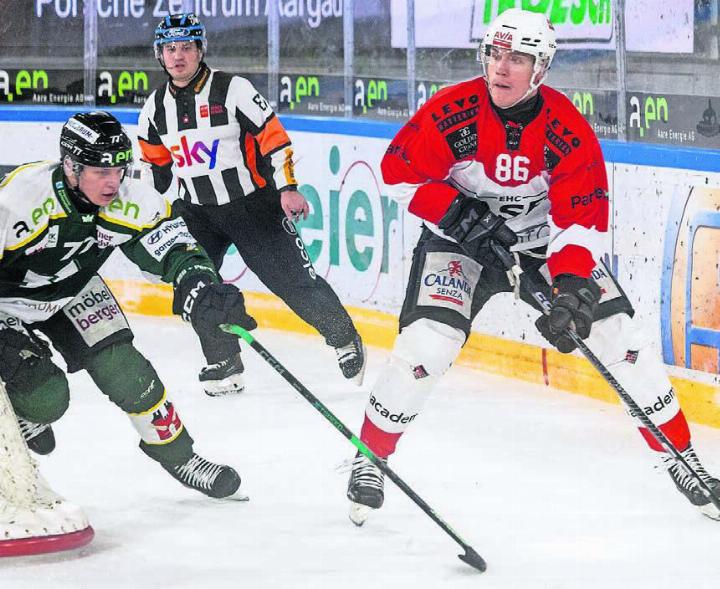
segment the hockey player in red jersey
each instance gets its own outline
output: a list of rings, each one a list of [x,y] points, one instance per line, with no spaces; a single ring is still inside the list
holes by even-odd
[[[569,99],[543,83],[556,50],[554,31],[544,15],[512,8],[502,13],[489,27],[477,53],[485,74],[437,92],[394,137],[382,161],[382,173],[391,195],[425,223],[416,247],[400,320],[400,330],[390,360],[370,394],[360,437],[381,459],[391,455],[405,430],[419,413],[438,378],[448,370],[466,341],[474,318],[493,295],[515,289],[504,266],[489,247],[491,240],[511,250],[524,272],[547,284],[547,298],[552,301],[551,313],[535,322],[542,335],[561,352],[571,352],[575,346],[562,332],[571,325],[641,407],[654,406],[651,418],[711,489],[720,490],[720,482],[706,472],[692,447],[688,425],[660,360],[633,326],[633,307],[600,258],[608,228],[609,196],[605,165],[597,137]],[[358,452],[348,486],[352,520],[360,526],[371,509],[381,507],[384,497],[382,472]],[[678,489],[707,516],[720,520],[720,512],[701,491],[696,481],[669,455],[663,454],[664,464]],[[654,451],[664,450],[642,426],[639,430]],[[521,291],[520,297],[537,308],[531,297]]]

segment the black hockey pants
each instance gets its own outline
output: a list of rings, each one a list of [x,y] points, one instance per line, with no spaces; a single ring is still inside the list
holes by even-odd
[[[351,319],[328,283],[315,272],[304,246],[293,224],[286,219],[280,205],[280,194],[274,190],[264,189],[224,205],[197,205],[178,200],[174,204],[174,211],[182,215],[190,231],[207,253],[218,270],[230,245],[234,244],[246,264],[272,293],[278,296],[301,318],[316,329],[331,347],[345,346],[355,337],[356,331]],[[222,333],[216,340],[213,352],[202,346],[208,362],[213,363],[227,357],[238,350],[237,338],[225,339]]]

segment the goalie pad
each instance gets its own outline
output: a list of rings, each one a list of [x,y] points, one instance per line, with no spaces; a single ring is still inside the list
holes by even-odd
[[[70,534],[88,529],[90,524],[82,509],[78,506],[68,502],[52,490],[37,471],[37,467],[33,464],[35,472],[34,484],[30,490],[31,494],[28,500],[20,504],[7,501],[0,497],[0,527],[3,532],[3,536],[0,540],[42,537]]]
[[[88,543],[93,538],[93,531],[81,508],[66,501],[51,489],[38,471],[37,464],[29,455],[9,400],[0,382],[0,557],[36,554],[76,548]]]

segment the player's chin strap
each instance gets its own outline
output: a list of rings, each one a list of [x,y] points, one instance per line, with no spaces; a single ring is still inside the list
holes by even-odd
[[[565,333],[603,378],[607,381],[638,420],[652,435],[660,446],[681,465],[697,484],[703,494],[720,510],[720,497],[716,496],[707,484],[698,474],[662,431],[655,425],[603,363],[589,348],[573,329],[567,328]],[[551,302],[544,293],[545,289],[535,281],[533,276],[523,272],[513,255],[506,249],[492,240],[490,246],[495,255],[499,258],[508,270],[513,270],[522,286],[543,310],[544,314],[549,314],[551,309]]]

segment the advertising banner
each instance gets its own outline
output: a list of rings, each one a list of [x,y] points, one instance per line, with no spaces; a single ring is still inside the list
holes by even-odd
[[[297,156],[297,174],[300,190],[311,205],[311,213],[308,218],[296,224],[298,236],[303,241],[316,273],[332,284],[340,299],[352,305],[394,313],[398,313],[404,294],[404,279],[408,233],[417,235],[415,228],[406,231],[403,210],[388,196],[379,171],[380,160],[387,146],[387,141],[380,139],[295,132],[292,137]],[[225,279],[247,288],[265,289],[252,277],[237,252],[231,252],[224,263],[223,272]]]
[[[281,113],[342,117],[345,113],[344,78],[340,75],[321,75],[281,73],[279,87],[279,109]],[[354,77],[352,89],[352,117],[402,122],[410,117],[407,98],[407,84],[405,80],[377,77]],[[442,82],[421,80],[416,83],[415,99],[418,108],[442,87]]]
[[[32,68],[26,69],[12,68],[10,69],[0,69],[0,104],[30,104],[81,105],[84,101],[84,85],[82,69],[50,69]]]
[[[495,17],[509,8],[519,8],[544,13],[555,28],[560,48],[588,48],[614,50],[615,40],[613,29],[613,0],[466,0],[451,2],[444,0],[424,0],[415,4],[416,46],[420,48],[475,48],[483,36],[488,25]],[[680,0],[670,3],[658,2],[654,0],[634,0],[627,3],[625,12],[627,49],[633,51],[668,53],[692,53],[694,38],[694,0]],[[403,48],[407,45],[407,20],[405,0],[391,0],[392,47]]]
[[[555,88],[561,91],[569,98],[591,126],[599,139],[617,139],[618,134],[617,115],[617,95],[616,91],[598,90],[568,89]]]
[[[75,105],[82,106],[84,102],[84,73],[82,69],[31,69],[0,69],[0,104]],[[98,69],[96,81],[96,105],[103,107],[123,106],[140,108],[152,91],[168,81],[166,74],[159,69],[121,68]],[[267,94],[267,74],[247,73],[237,73],[250,80],[260,93]]]
[[[720,124],[718,120],[718,110],[720,110],[720,101],[719,97],[666,94],[653,94],[634,92],[628,96],[627,112],[628,116],[627,127],[628,139],[632,141],[718,149],[720,145]]]
[[[116,19],[120,18],[142,20],[150,18],[158,20],[170,14],[185,12],[193,12],[203,19],[226,19],[238,18],[251,23],[256,24],[267,20],[268,0],[96,0],[97,13],[100,19]],[[281,18],[297,18],[314,28],[320,26],[324,20],[342,16],[343,0],[277,0]],[[76,17],[83,14],[83,0],[34,0],[35,12],[38,18],[53,16],[63,19]]]
[[[167,81],[167,77],[164,72],[158,70],[144,69],[108,69],[98,71],[96,83],[96,105],[101,106],[130,106],[141,107],[150,93],[156,88]]]
[[[617,277],[637,311],[638,326],[668,365],[709,375],[720,374],[720,292],[717,282],[717,260],[720,254],[720,174],[607,162],[612,198],[612,247],[604,262]],[[308,263],[313,265],[316,273],[329,281],[341,299],[350,306],[398,314],[402,303],[411,255],[419,233],[420,221],[389,198],[378,167],[389,140],[385,139],[326,133],[290,132],[297,153],[297,175],[301,191],[311,204],[311,215],[294,229],[307,247]],[[473,325],[473,331],[514,341],[543,346],[543,342],[533,324],[538,313],[508,293],[493,298]],[[0,168],[40,159],[57,159],[60,123],[2,123],[3,142],[0,146]],[[268,292],[232,248],[222,268],[224,278],[247,291]],[[138,270],[116,255],[106,267],[107,278],[143,280]],[[577,103],[584,100],[587,106],[597,104],[581,93],[571,98]],[[514,317],[510,325],[506,319],[509,313]],[[128,125],[131,136],[137,129]]]
[[[376,119],[395,120],[407,120],[409,116],[407,97],[407,82],[403,80],[368,78],[355,78],[354,85],[353,115],[358,116],[369,115]]]
[[[279,111],[294,114],[306,114],[316,116],[344,116],[344,80],[343,76],[281,73],[279,83]]]

